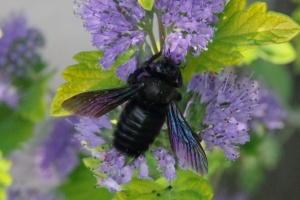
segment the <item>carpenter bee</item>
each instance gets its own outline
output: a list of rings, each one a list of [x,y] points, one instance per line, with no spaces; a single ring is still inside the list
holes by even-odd
[[[80,116],[89,117],[100,117],[125,102],[127,102],[121,114],[114,132],[113,146],[118,150],[123,153],[130,156],[136,157],[144,153],[154,141],[154,140],[159,133],[166,119],[171,147],[178,160],[182,162],[190,169],[199,174],[206,174],[208,166],[205,153],[200,143],[201,139],[192,130],[175,103],[181,100],[181,95],[176,89],[182,86],[183,82],[179,64],[174,63],[169,57],[161,57],[159,52],[128,76],[127,81],[128,85],[123,87],[85,92],[74,96],[66,100],[62,104],[63,108]],[[155,62],[160,57],[162,58]]]

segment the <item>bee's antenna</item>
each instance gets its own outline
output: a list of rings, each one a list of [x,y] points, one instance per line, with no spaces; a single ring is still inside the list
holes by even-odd
[[[162,53],[160,50],[159,52],[153,55],[150,59],[143,63],[143,66],[147,66],[162,55]]]

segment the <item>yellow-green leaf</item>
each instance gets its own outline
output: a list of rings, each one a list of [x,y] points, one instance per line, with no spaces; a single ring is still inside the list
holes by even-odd
[[[74,58],[79,64],[72,65],[66,68],[62,73],[63,77],[67,82],[62,85],[58,88],[57,93],[54,98],[52,102],[50,111],[52,116],[63,116],[72,114],[69,113],[61,107],[62,102],[71,97],[77,94],[87,91],[118,87],[119,87],[124,83],[119,79],[115,76],[115,71],[118,66],[127,61],[134,52],[134,48],[130,47],[123,55],[119,55],[116,61],[113,65],[109,70],[103,70],[101,66],[98,65],[99,61],[103,54],[98,51],[84,52],[79,53],[74,56]]]
[[[153,7],[154,3],[155,0],[138,0],[139,4],[146,10],[151,11]]]
[[[118,199],[121,200],[169,200],[173,199],[206,200],[211,200],[213,195],[212,188],[206,179],[190,171],[177,170],[177,178],[169,185],[168,181],[167,181],[162,178],[155,181],[149,180],[133,179],[129,184],[123,185],[125,191],[118,192]]]
[[[6,187],[10,185],[12,181],[12,179],[9,173],[9,170],[11,166],[11,162],[8,160],[4,158],[3,159],[2,153],[0,150],[0,199],[6,199]]]
[[[298,34],[300,29],[298,24],[297,24],[289,17],[283,14],[274,12],[266,12],[267,8],[265,3],[259,2],[253,3],[248,8],[244,8],[246,0],[232,0],[226,5],[224,13],[220,14],[219,18],[220,20],[216,26],[217,30],[212,42],[207,46],[208,50],[201,52],[200,56],[193,59],[190,63],[191,56],[188,57],[188,66],[183,72],[185,82],[191,78],[191,71],[198,73],[205,71],[218,71],[227,65],[232,65],[236,64],[244,58],[241,52],[253,48],[265,45],[284,43],[289,41]],[[191,67],[193,69],[186,70]]]
[[[244,55],[244,61],[243,59],[242,63],[250,64],[250,63],[258,58],[271,62],[275,64],[286,64],[291,62],[295,60],[296,58],[296,52],[294,48],[291,44],[292,43],[283,43],[281,44],[267,45],[256,49],[252,49],[242,52],[243,57]]]

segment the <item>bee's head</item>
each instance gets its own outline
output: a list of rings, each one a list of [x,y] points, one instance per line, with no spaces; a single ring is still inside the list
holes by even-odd
[[[153,72],[152,70],[153,75],[158,77],[172,85],[176,87],[181,87],[183,84],[182,76],[180,70],[180,65],[175,63],[171,59],[167,57],[163,57],[161,61],[156,62],[153,68]]]

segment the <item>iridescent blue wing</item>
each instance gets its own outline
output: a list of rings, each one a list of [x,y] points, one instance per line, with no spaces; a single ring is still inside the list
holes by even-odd
[[[144,84],[135,84],[133,85],[117,88],[101,90],[91,91],[78,94],[66,100],[62,103],[62,107],[66,110],[71,112],[77,115],[85,117],[99,117],[107,113],[131,98]]]
[[[203,175],[207,173],[208,169],[208,165],[206,156],[204,151],[200,143],[200,139],[192,130],[182,115],[175,102],[171,102],[168,109],[167,118],[167,123],[169,131],[169,136],[171,144],[172,149],[178,160],[185,165],[190,169],[199,174]]]

